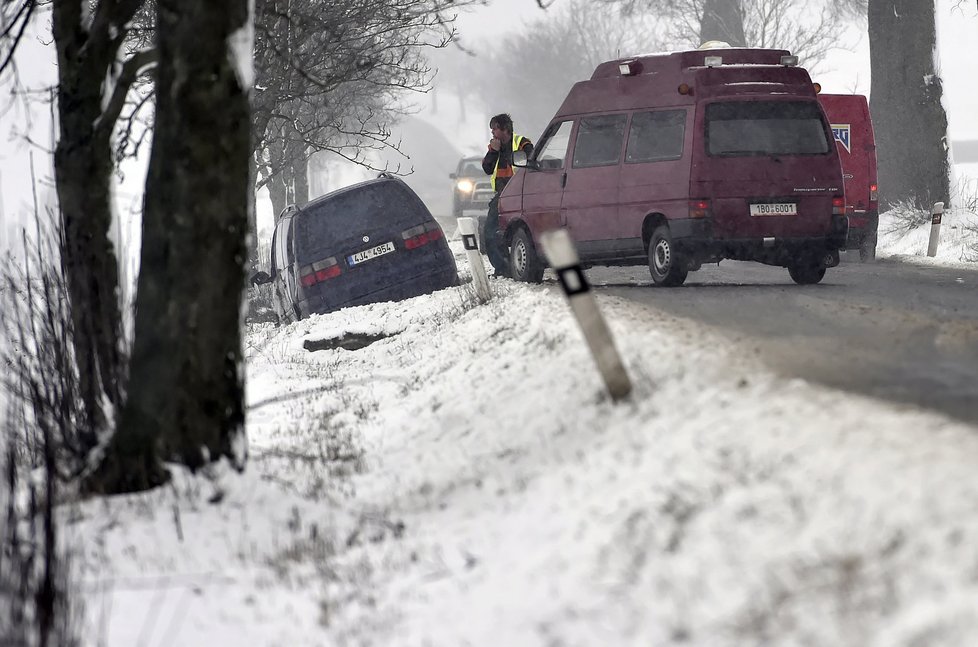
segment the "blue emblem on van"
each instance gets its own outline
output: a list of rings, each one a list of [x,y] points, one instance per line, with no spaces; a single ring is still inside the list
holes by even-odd
[[[851,153],[850,142],[850,136],[851,132],[850,128],[850,124],[831,124],[831,127],[835,140],[841,144],[846,150],[846,151]]]

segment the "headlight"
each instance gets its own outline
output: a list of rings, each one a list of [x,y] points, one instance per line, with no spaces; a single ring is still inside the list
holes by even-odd
[[[456,183],[456,187],[460,192],[465,193],[469,193],[473,190],[474,186],[473,181],[466,179],[461,179]]]

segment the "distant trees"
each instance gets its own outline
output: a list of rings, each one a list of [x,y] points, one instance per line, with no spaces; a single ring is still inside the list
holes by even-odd
[[[830,50],[839,46],[837,36],[837,14],[841,11],[850,11],[851,7],[864,0],[825,0],[813,3],[802,0],[602,0],[607,3],[619,6],[627,14],[647,13],[665,19],[670,24],[670,38],[692,48],[713,40],[726,42],[735,47],[761,47],[784,48],[799,56],[808,69],[816,68]]]
[[[254,151],[259,187],[267,185],[276,216],[287,203],[308,201],[307,161],[315,152],[328,151],[359,164],[370,165],[369,150],[391,146],[389,124],[403,109],[403,93],[426,91],[432,75],[423,50],[444,47],[454,35],[451,25],[453,14],[445,13],[482,0],[352,0],[327,4],[312,0],[256,0],[255,89],[253,104],[255,127]]]
[[[586,0],[568,0],[554,5],[527,29],[494,42],[481,44],[479,54],[442,71],[455,75],[447,81],[453,84],[464,84],[474,91],[489,111],[487,117],[499,112],[512,113],[517,131],[532,138],[539,136],[572,85],[579,80],[588,78],[597,64],[605,60],[637,51],[654,51],[662,45],[652,20],[639,16],[624,19],[606,6]]]
[[[926,209],[935,201],[947,201],[949,194],[947,143],[947,118],[941,102],[943,91],[942,81],[934,67],[934,52],[936,44],[935,8],[933,3],[916,0],[868,0],[868,21],[872,77],[870,98],[876,138],[881,207],[909,200],[917,207]]]

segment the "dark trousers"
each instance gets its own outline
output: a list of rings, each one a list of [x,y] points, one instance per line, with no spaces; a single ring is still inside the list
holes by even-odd
[[[498,231],[499,220],[498,199],[498,193],[489,201],[485,230],[484,243],[485,251],[492,266],[497,272],[504,273],[508,271],[509,263],[508,254],[501,242],[501,237]]]

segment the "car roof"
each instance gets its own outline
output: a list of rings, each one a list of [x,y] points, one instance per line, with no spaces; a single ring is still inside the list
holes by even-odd
[[[414,193],[406,183],[399,178],[385,174],[380,177],[364,181],[351,185],[337,189],[312,200],[299,207],[297,211],[303,211],[320,205],[346,193],[355,192],[368,188],[372,186],[387,183],[396,183],[401,185],[404,189],[410,193]]]

